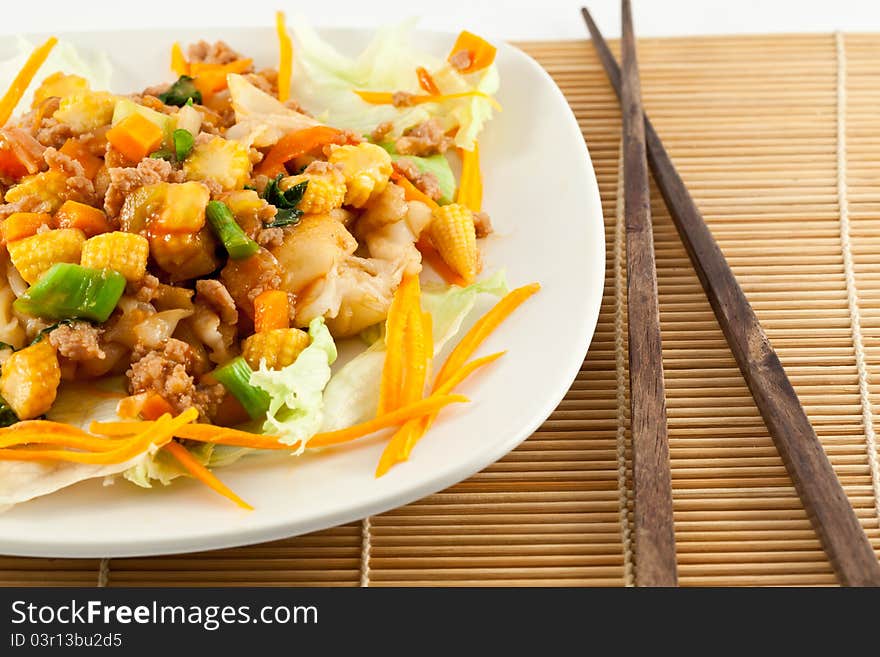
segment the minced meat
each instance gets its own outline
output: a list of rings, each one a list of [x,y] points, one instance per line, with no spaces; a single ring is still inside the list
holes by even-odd
[[[217,312],[223,322],[227,324],[236,324],[238,320],[238,312],[236,308],[235,303],[229,291],[220,281],[212,279],[204,279],[196,281],[196,300],[202,302]]]
[[[395,147],[398,153],[402,155],[427,156],[445,152],[453,143],[453,139],[446,135],[438,119],[433,118],[407,130],[395,143]]]
[[[101,360],[105,358],[105,354],[99,343],[101,330],[86,322],[75,322],[68,324],[64,324],[51,331],[48,335],[49,341],[58,351],[61,356],[74,361]]]
[[[171,338],[165,344],[163,348],[144,352],[140,347],[134,352],[132,365],[126,374],[128,378],[130,395],[145,392],[161,395],[171,406],[178,413],[192,407],[198,409],[201,419],[210,419],[216,412],[217,408],[225,393],[223,385],[197,385],[191,373],[194,363],[192,347],[183,341]]]

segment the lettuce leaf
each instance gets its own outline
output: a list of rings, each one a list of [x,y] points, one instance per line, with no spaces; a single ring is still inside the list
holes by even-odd
[[[367,349],[355,357],[331,377],[324,392],[324,419],[321,431],[330,431],[347,427],[371,419],[378,404],[379,386],[386,353],[385,339],[378,339]],[[507,293],[508,287],[504,271],[499,271],[490,277],[463,288],[455,286],[433,290],[429,288],[423,289],[421,300],[423,309],[431,313],[434,341],[434,355],[438,355],[447,343],[460,332],[463,322],[473,309],[480,294],[490,294],[500,297]]]
[[[122,464],[96,465],[61,462],[50,463],[17,461],[0,461],[0,509],[48,494],[87,479],[109,477],[123,472],[150,458],[150,454],[142,454]],[[65,382],[60,388],[57,399],[48,415],[48,419],[87,429],[91,419],[117,421],[116,410],[118,399],[97,397],[95,393],[95,383],[79,384]],[[121,378],[101,383],[101,387],[120,391],[124,390]],[[85,415],[82,408],[88,408],[89,412]]]
[[[270,395],[270,405],[262,428],[265,433],[278,434],[282,443],[292,445],[299,443],[296,454],[303,452],[309,438],[319,430],[323,421],[323,392],[331,376],[330,366],[336,360],[337,354],[336,346],[322,317],[317,317],[310,322],[309,331],[311,342],[292,364],[279,370],[270,370],[262,362],[260,368],[251,375],[250,383],[266,392]]]
[[[359,56],[352,58],[342,54],[325,41],[300,17],[293,22],[296,58],[292,80],[292,94],[302,106],[318,119],[336,127],[346,128],[361,134],[368,134],[381,123],[389,122],[392,126],[390,137],[397,138],[408,128],[413,127],[433,117],[438,119],[445,131],[458,127],[455,142],[457,146],[470,150],[477,136],[493,112],[490,102],[484,98],[475,97],[399,108],[391,105],[375,105],[367,103],[355,94],[353,90],[366,90],[423,94],[415,71],[420,65],[433,72],[439,90],[446,95],[475,89],[491,95],[497,91],[500,82],[495,64],[480,72],[466,77],[445,64],[442,59],[420,51],[412,45],[412,34],[416,20],[409,20],[379,30],[371,43]]]

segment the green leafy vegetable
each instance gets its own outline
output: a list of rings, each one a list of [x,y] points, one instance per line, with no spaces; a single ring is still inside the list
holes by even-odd
[[[378,144],[391,155],[392,161],[407,160],[411,161],[422,174],[432,174],[436,177],[442,197],[437,201],[442,205],[453,202],[455,196],[456,186],[455,177],[448,160],[444,154],[437,154],[427,157],[421,157],[409,155],[399,155],[393,142],[385,142]]]
[[[185,160],[192,150],[194,145],[194,137],[188,130],[182,129],[175,129],[173,133],[173,139],[175,155],[178,162]]]
[[[107,320],[115,308],[126,286],[126,279],[121,273],[108,269],[92,269],[69,263],[56,263],[13,304],[17,311],[38,317],[59,320],[77,318],[103,322]]]
[[[166,105],[182,106],[193,103],[202,103],[202,97],[201,93],[195,86],[193,78],[183,74],[166,92],[159,94],[158,99]]]
[[[8,427],[20,421],[16,414],[2,397],[0,397],[0,427]]]
[[[266,226],[269,227],[281,227],[298,223],[303,213],[298,208],[308,185],[308,181],[303,181],[283,191],[278,186],[284,174],[280,174],[275,178],[269,181],[264,191],[263,198],[277,209],[275,219]]]
[[[237,223],[229,207],[220,201],[209,201],[206,210],[206,215],[211,227],[223,244],[232,259],[237,260],[246,258],[253,255],[259,251],[259,245],[248,237]]]
[[[175,157],[174,152],[167,148],[162,148],[149,154],[149,157],[153,159],[163,159],[169,161],[174,161]]]
[[[269,370],[263,362],[258,370],[250,377],[250,383],[268,394],[270,401],[263,429],[265,433],[278,434],[282,443],[290,445],[298,444],[297,454],[303,450],[308,439],[320,430],[323,420],[323,392],[331,376],[330,366],[337,358],[337,349],[322,316],[311,321],[309,328],[311,343],[299,355],[293,363],[279,370]]]
[[[226,387],[229,392],[239,401],[252,419],[258,419],[263,417],[270,406],[270,398],[266,393],[250,383],[253,372],[243,357],[239,356],[213,372],[213,376]]]

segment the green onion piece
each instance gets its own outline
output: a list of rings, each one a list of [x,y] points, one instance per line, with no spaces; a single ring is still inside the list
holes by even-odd
[[[259,251],[259,245],[248,237],[236,222],[230,209],[221,201],[210,201],[207,206],[206,211],[207,218],[214,232],[221,241],[232,259],[236,260],[250,257]]]
[[[15,310],[34,316],[54,320],[77,318],[103,322],[107,320],[115,308],[126,287],[126,280],[123,275],[110,269],[92,269],[69,263],[56,263],[14,303]]]
[[[213,377],[222,384],[241,404],[251,418],[255,420],[264,417],[269,407],[270,398],[266,392],[250,384],[250,378],[253,372],[243,357],[239,356],[212,372]]]
[[[278,187],[284,174],[280,174],[274,179],[269,181],[264,191],[263,198],[269,203],[275,206],[277,211],[274,220],[265,226],[269,227],[280,227],[297,224],[303,213],[297,208],[308,186],[308,180],[303,181],[283,191]]]
[[[166,148],[162,148],[151,153],[150,153],[149,157],[153,159],[164,159],[170,161],[174,160],[174,153],[170,149]]]
[[[20,421],[15,413],[4,399],[0,396],[0,427],[8,427]]]
[[[178,162],[183,162],[190,153],[194,145],[194,137],[188,130],[182,129],[174,129],[173,136],[174,151]]]
[[[164,93],[159,94],[158,99],[163,103],[167,105],[181,106],[186,105],[190,101],[197,103],[202,103],[202,94],[195,86],[193,78],[189,76],[183,75]]]

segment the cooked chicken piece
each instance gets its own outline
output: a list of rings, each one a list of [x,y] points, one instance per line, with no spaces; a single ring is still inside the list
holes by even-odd
[[[285,272],[282,287],[297,296],[294,324],[303,328],[316,316],[324,316],[334,337],[350,336],[386,317],[394,291],[399,284],[404,268],[403,261],[359,258],[353,255],[357,247],[357,242],[344,225],[328,214],[304,216],[300,223],[287,233],[283,243],[271,250]]]
[[[404,268],[405,274],[416,275],[421,271],[421,255],[414,245],[420,232],[430,221],[430,209],[420,203],[418,205],[427,210],[427,221],[417,207],[411,209],[411,204],[405,200],[403,188],[390,183],[380,194],[371,201],[358,221],[355,233],[361,243],[365,244],[371,258],[382,260]]]
[[[271,249],[284,271],[283,278],[283,286],[287,291],[297,294],[307,286],[328,274],[345,256],[353,254],[357,247],[357,242],[340,222],[326,214],[304,215],[300,222],[286,234],[283,243]]]

